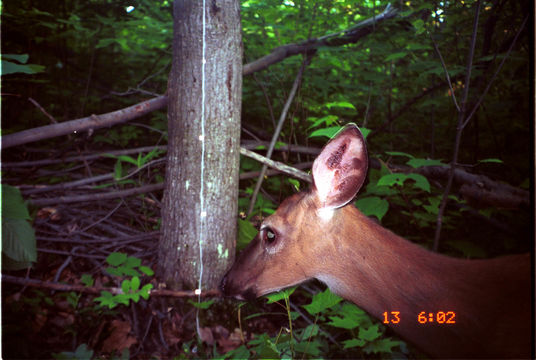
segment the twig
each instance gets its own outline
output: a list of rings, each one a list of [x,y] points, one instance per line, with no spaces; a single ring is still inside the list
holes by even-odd
[[[152,184],[130,189],[111,192],[105,193],[100,193],[84,195],[72,196],[68,197],[50,198],[28,200],[33,206],[41,206],[54,205],[66,203],[80,202],[91,201],[99,201],[111,199],[118,198],[150,192],[161,190],[164,188],[164,183],[158,184]]]
[[[93,115],[83,118],[26,130],[16,133],[2,136],[2,140],[1,145],[3,149],[27,143],[68,134],[106,127],[129,121],[166,106],[168,100],[166,94],[131,106],[126,108],[97,116]]]
[[[36,101],[33,98],[29,97],[28,100],[40,110],[44,115],[48,117],[53,124],[57,124],[58,123],[56,119],[51,115]]]
[[[476,44],[476,38],[478,27],[478,23],[481,5],[481,1],[477,1],[473,25],[473,30],[467,62],[466,71],[466,76],[461,103],[461,107],[458,113],[458,122],[452,160],[450,164],[449,175],[437,216],[436,224],[436,228],[433,245],[433,250],[437,252],[439,245],[443,216],[452,185],[454,176],[454,171],[457,164],[463,126],[468,96],[469,88],[474,52]]]
[[[297,74],[289,95],[287,100],[282,111],[276,128],[273,135],[269,148],[266,155],[266,158],[270,158],[283,125],[284,121],[286,118],[288,111],[296,93],[298,87],[301,81],[305,68],[310,62],[311,58],[311,54],[305,54],[305,57],[299,70]],[[248,216],[252,213],[256,200],[257,195],[262,184],[263,179],[267,169],[267,165],[265,163],[262,168],[250,201],[248,212]]]
[[[463,124],[462,126],[464,129],[476,111],[479,107],[490,88],[492,84],[511,52],[528,19],[528,15],[527,15],[515,36],[506,54],[503,58],[501,62],[488,83],[485,89],[481,95],[478,101],[475,105]]]
[[[445,73],[445,75],[451,94],[452,99],[455,106],[458,112],[460,111],[460,108],[457,102],[455,94],[447,68],[441,53],[431,33],[430,32],[430,37],[435,50],[438,55],[439,58]]]
[[[73,291],[92,294],[100,294],[101,291],[107,291],[115,295],[124,293],[121,288],[113,287],[106,287],[96,286],[88,287],[84,285],[76,285],[45,281],[34,279],[17,277],[10,275],[2,274],[1,278],[2,282],[5,282],[17,284],[25,286],[44,288],[59,291]],[[154,290],[150,290],[150,295],[153,296],[186,297],[197,297],[198,295],[193,291],[184,291],[161,289],[156,289]],[[201,297],[215,297],[221,294],[219,290],[208,290],[201,293]]]
[[[104,157],[109,157],[109,155],[117,156],[122,155],[127,155],[135,153],[149,152],[156,149],[158,150],[167,151],[167,146],[164,145],[160,146],[149,146],[137,148],[121,150],[116,150],[87,155],[81,155],[68,157],[64,159],[46,159],[33,161],[15,162],[6,162],[2,163],[2,168],[25,167],[34,167],[47,165],[64,163],[81,161],[86,160],[92,160]]]

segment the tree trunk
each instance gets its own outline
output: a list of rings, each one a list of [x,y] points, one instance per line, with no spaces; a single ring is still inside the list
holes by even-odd
[[[205,16],[205,36],[203,36],[203,1],[177,0],[174,5],[173,59],[168,89],[168,138],[167,169],[162,214],[162,233],[159,246],[159,278],[173,289],[200,288],[204,290],[216,288],[220,279],[233,260],[236,239],[241,99],[242,83],[242,49],[239,4],[237,0],[215,0],[206,3]],[[203,72],[203,44],[206,62]]]

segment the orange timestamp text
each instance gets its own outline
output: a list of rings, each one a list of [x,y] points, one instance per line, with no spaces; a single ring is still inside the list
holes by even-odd
[[[453,311],[442,311],[432,312],[422,311],[418,314],[416,319],[418,323],[423,324],[428,324],[432,323],[441,324],[456,324],[456,313]],[[393,311],[387,312],[387,311],[382,313],[383,319],[383,324],[399,324],[402,318],[400,311]]]

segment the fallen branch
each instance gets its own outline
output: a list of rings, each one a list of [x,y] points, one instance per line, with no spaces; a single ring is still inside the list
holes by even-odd
[[[167,96],[163,95],[134,105],[120,110],[100,115],[93,115],[83,118],[21,131],[16,133],[2,136],[1,140],[3,149],[27,143],[68,134],[107,127],[132,120],[164,107],[167,105]]]
[[[60,197],[56,198],[32,199],[28,201],[35,206],[42,206],[55,205],[65,203],[69,203],[91,201],[99,201],[118,198],[161,190],[165,187],[163,183],[152,184],[130,189],[111,192],[72,196]]]
[[[122,288],[96,286],[88,287],[84,285],[75,285],[44,281],[35,279],[25,278],[2,274],[1,281],[9,283],[18,284],[24,286],[43,288],[58,291],[64,291],[68,292],[72,291],[84,293],[100,295],[101,291],[107,291],[115,295],[123,294]],[[192,291],[184,291],[161,289],[150,290],[150,296],[190,297],[196,297],[199,295]],[[201,297],[209,297],[220,296],[220,290],[208,290],[201,292]]]

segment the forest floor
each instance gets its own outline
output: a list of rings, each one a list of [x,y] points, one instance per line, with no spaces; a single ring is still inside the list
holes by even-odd
[[[117,170],[118,158],[107,157],[75,154],[58,154],[52,151],[35,150],[14,157],[20,160],[16,162],[2,162],[3,183],[19,187],[25,200],[29,200],[38,251],[37,261],[30,270],[3,271],[2,292],[2,349],[4,359],[35,358],[86,358],[90,355],[106,358],[122,358],[127,356],[123,349],[129,349],[128,357],[136,359],[177,357],[182,358],[212,357],[238,347],[254,333],[276,333],[287,320],[285,311],[276,305],[264,309],[269,314],[280,313],[286,316],[260,316],[246,322],[241,331],[237,319],[238,303],[212,296],[215,301],[208,310],[199,310],[200,328],[196,328],[197,309],[191,304],[198,299],[170,294],[151,295],[147,300],[139,296],[131,298],[126,305],[103,295],[102,291],[108,291],[112,294],[120,293],[123,280],[137,274],[142,283],[131,292],[150,283],[155,290],[159,288],[156,278],[139,271],[129,275],[115,276],[110,273],[109,254],[122,253],[142,261],[133,265],[135,272],[143,267],[156,269],[160,219],[160,190],[125,196],[120,192],[127,189],[144,188],[146,183],[155,183],[158,176],[163,176],[163,161],[148,167],[130,177],[115,182],[111,174]],[[50,155],[45,159],[37,154]]]

